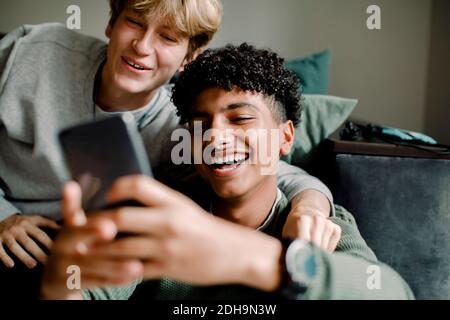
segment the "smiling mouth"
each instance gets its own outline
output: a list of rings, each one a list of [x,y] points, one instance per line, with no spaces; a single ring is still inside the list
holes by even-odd
[[[244,154],[236,154],[223,157],[214,157],[210,159],[210,164],[208,164],[208,168],[209,166],[214,171],[218,173],[223,173],[230,172],[236,169],[247,162],[246,161],[250,158],[248,153]]]
[[[136,70],[141,71],[145,71],[152,70],[142,65],[138,64],[123,57],[122,56],[123,61],[128,65]]]

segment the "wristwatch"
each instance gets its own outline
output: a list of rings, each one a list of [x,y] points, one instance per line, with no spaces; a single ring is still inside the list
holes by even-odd
[[[302,239],[297,239],[293,240],[283,240],[284,256],[282,259],[283,272],[282,279],[282,283],[280,289],[281,293],[287,298],[291,299],[295,299],[305,293],[317,276],[317,260],[314,248],[311,243]]]

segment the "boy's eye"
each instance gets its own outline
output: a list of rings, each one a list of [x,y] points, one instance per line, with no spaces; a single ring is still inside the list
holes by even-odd
[[[170,42],[175,43],[177,42],[177,39],[174,37],[169,35],[163,34],[161,34],[161,37]]]
[[[256,118],[252,117],[246,116],[241,116],[243,117],[236,117],[231,119],[231,122],[236,123],[245,123],[250,121]]]
[[[130,23],[139,27],[140,27],[144,26],[139,22],[129,17],[127,17],[126,20]]]

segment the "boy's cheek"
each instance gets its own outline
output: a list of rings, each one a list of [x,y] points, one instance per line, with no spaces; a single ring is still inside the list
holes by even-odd
[[[260,175],[263,176],[272,176],[277,175],[278,170],[279,160],[275,158],[271,158],[268,162],[262,165],[260,165],[259,172]]]
[[[251,164],[257,164],[263,166],[263,167],[272,166],[277,163],[282,149],[282,144],[275,131],[271,134],[267,134],[259,135],[257,140],[250,141],[250,159],[252,160]]]
[[[190,148],[191,154],[191,158],[194,164],[199,164],[203,163],[203,152],[204,148],[202,140],[202,138],[198,136],[193,136],[192,132],[191,135],[191,143]]]

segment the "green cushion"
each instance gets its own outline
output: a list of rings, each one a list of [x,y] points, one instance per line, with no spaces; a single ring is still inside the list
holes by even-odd
[[[303,168],[307,168],[313,159],[319,145],[323,140],[327,138],[339,128],[348,117],[355,107],[358,101],[357,100],[325,95],[311,95],[305,94],[302,101],[304,109],[301,122],[296,128],[294,144],[291,153],[287,156],[283,157],[283,160]]]
[[[329,50],[321,52],[298,59],[288,61],[284,64],[288,69],[296,73],[300,80],[304,94],[328,94],[328,87],[331,55]]]

